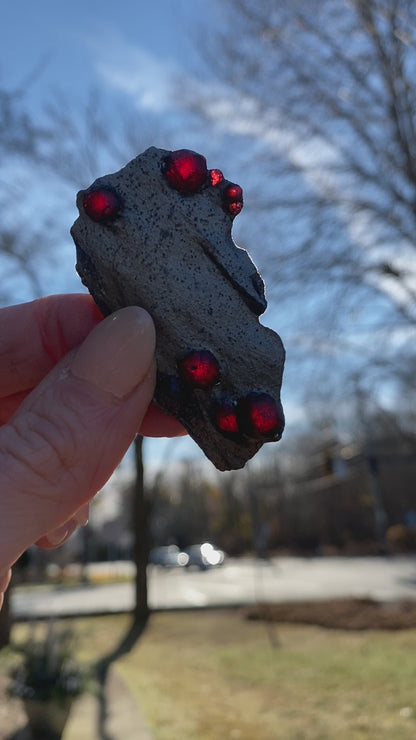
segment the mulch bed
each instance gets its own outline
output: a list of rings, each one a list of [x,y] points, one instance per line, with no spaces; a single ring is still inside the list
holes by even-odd
[[[244,617],[251,620],[261,620],[271,622],[281,622],[316,625],[331,629],[360,630],[376,629],[385,630],[396,630],[416,628],[416,601],[407,600],[392,602],[377,602],[370,599],[335,599],[313,602],[296,602],[272,604],[260,604],[244,609]]]

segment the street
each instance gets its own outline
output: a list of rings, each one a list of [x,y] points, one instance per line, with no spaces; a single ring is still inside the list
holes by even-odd
[[[203,572],[190,569],[165,569],[158,566],[149,566],[148,576],[150,608],[155,609],[187,608],[242,605],[255,603],[349,597],[370,597],[379,601],[402,599],[416,599],[416,557],[411,556],[361,558],[323,557],[306,558],[280,557],[266,561],[250,558],[234,559],[230,557],[222,567]],[[89,584],[75,587],[59,586],[32,589],[14,589],[11,598],[12,615],[17,618],[124,612],[133,609],[134,587],[132,582]],[[110,569],[117,566],[117,573],[124,567],[131,572],[131,563],[96,565]]]

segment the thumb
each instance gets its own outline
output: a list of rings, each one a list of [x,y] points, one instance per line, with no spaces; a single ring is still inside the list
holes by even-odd
[[[128,307],[108,317],[95,327],[80,347],[67,355],[25,400],[7,425],[0,429],[0,505],[2,512],[0,524],[0,565],[12,564],[27,547],[68,521],[104,484],[120,461],[135,436],[153,395],[155,371],[154,362],[155,334],[151,318],[142,308]]]

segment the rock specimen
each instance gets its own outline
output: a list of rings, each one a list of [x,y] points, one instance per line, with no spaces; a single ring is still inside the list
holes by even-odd
[[[100,178],[77,196],[79,215],[71,230],[77,248],[77,271],[103,313],[107,314],[127,305],[141,305],[153,316],[157,334],[156,353],[158,376],[154,402],[178,418],[218,470],[239,469],[256,453],[263,443],[280,439],[285,424],[280,398],[284,358],[283,344],[276,333],[260,324],[258,317],[266,308],[263,282],[247,252],[236,245],[231,236],[232,222],[243,206],[242,189],[225,178],[219,169],[208,170],[204,156],[188,150],[168,151],[150,147],[118,172]]]

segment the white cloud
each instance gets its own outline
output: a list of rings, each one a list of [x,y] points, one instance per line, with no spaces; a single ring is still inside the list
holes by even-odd
[[[329,191],[333,192],[342,187],[345,196],[350,195],[353,203],[356,182],[340,175],[337,166],[333,169],[327,165],[336,163],[340,157],[336,147],[323,139],[301,140],[282,123],[281,127],[275,117],[270,121],[258,111],[256,100],[248,95],[244,96],[214,80],[200,79],[178,62],[149,51],[139,44],[129,43],[122,34],[106,28],[102,33],[87,42],[95,58],[95,68],[107,85],[131,97],[137,107],[157,114],[181,109],[181,96],[178,92],[179,87],[192,100],[193,92],[210,101],[206,107],[214,127],[225,133],[251,137],[267,147],[270,151],[287,157],[299,170],[307,187],[324,198]],[[342,227],[354,243],[365,252],[374,245],[374,224],[369,225],[367,216],[350,208],[333,207]],[[408,251],[406,241],[396,247],[395,266],[400,267],[400,260],[406,265],[406,269],[414,268],[414,255]],[[392,281],[386,281],[385,290],[396,300],[405,302],[406,296],[397,295],[397,289]],[[408,275],[409,289],[415,290],[415,275]],[[387,243],[387,255],[392,254]],[[378,193],[368,195],[377,198]]]
[[[133,45],[126,41],[121,34],[113,31],[106,31],[97,38],[87,40],[88,45],[95,59],[95,69],[107,85],[126,94],[132,98],[137,106],[156,112],[160,112],[173,106],[172,84],[174,79],[185,74],[175,61],[160,58],[138,45]]]

